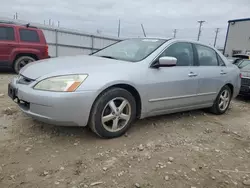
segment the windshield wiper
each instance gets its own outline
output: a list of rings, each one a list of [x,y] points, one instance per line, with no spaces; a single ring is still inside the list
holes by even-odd
[[[100,57],[112,59],[117,59],[117,58],[110,56],[97,56]]]

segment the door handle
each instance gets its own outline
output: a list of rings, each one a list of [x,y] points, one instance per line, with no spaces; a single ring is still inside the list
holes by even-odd
[[[223,75],[228,74],[226,72],[222,71],[221,70],[220,74]]]
[[[190,77],[196,77],[198,75],[195,73],[191,72],[187,75]]]

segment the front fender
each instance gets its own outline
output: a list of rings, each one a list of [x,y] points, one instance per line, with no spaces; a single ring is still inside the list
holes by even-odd
[[[116,85],[120,85],[124,84],[125,85],[129,85],[133,87],[138,91],[138,88],[137,87],[133,82],[125,80],[115,80],[117,81],[113,81],[108,83],[104,85],[99,89],[98,88],[98,93],[100,93],[105,90],[111,87]]]

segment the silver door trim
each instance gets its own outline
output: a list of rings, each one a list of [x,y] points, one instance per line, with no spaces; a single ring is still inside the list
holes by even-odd
[[[210,92],[206,93],[202,93],[196,95],[198,96],[202,96],[209,95],[217,94],[217,92]]]
[[[216,94],[216,92],[209,92],[207,93],[203,93],[191,95],[186,95],[174,97],[166,97],[162,98],[150,99],[149,102],[156,102],[170,100],[178,99],[187,98],[199,96],[203,96]]]

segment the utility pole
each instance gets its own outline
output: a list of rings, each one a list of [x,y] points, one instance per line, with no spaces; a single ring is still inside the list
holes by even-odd
[[[176,38],[177,30],[178,29],[174,29],[174,34],[173,38]]]
[[[144,37],[146,37],[146,34],[144,29],[143,24],[141,24],[142,32],[143,30]]]
[[[97,34],[101,34],[102,31],[98,29],[97,28],[97,32],[96,30]]]
[[[118,39],[120,36],[120,20],[119,18],[118,29]]]
[[[220,28],[216,28],[215,33],[216,33],[214,43],[214,48],[216,45],[217,39]]]
[[[197,39],[199,42],[201,34],[201,30],[202,26],[205,21],[201,20],[199,22],[198,20],[199,26],[198,37]]]

